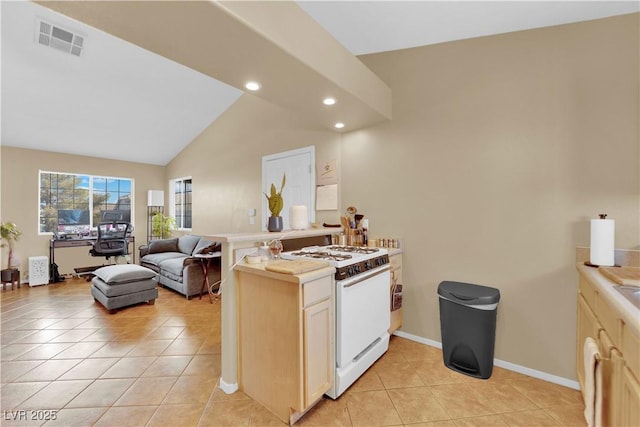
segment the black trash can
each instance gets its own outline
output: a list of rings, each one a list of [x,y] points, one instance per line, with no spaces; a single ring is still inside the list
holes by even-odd
[[[447,281],[442,281],[438,287],[442,343],[444,364],[449,368],[456,371],[476,378],[487,379],[492,376],[497,308],[500,297],[499,289],[466,283]]]

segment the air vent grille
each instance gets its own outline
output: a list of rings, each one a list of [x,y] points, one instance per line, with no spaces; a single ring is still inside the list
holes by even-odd
[[[51,47],[64,52],[77,56],[81,55],[84,45],[84,36],[79,35],[50,23],[40,20],[37,29],[37,42],[40,44]]]

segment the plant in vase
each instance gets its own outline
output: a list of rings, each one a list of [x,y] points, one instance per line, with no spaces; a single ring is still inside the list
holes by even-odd
[[[7,258],[7,270],[2,270],[2,280],[11,281],[12,270],[16,270],[19,265],[19,261],[14,257],[13,250],[13,243],[19,239],[21,232],[18,228],[15,223],[8,222],[0,224],[0,237],[2,241],[0,245],[2,247],[8,246],[9,250]],[[8,242],[5,245],[4,241]]]
[[[176,228],[176,223],[174,218],[170,216],[166,216],[161,212],[158,211],[153,214],[152,219],[152,232],[154,236],[158,236],[161,238],[168,238]]]
[[[283,225],[282,217],[280,216],[280,212],[282,211],[284,204],[282,196],[282,192],[286,182],[286,174],[283,175],[281,187],[279,192],[276,192],[276,187],[272,182],[270,189],[270,195],[264,194],[268,201],[268,204],[271,215],[268,220],[268,231],[273,232],[277,232],[282,231]]]

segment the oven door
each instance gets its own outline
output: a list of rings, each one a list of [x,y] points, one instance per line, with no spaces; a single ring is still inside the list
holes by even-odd
[[[343,367],[353,362],[362,353],[378,339],[386,334],[390,326],[390,269],[389,264],[379,268],[357,276],[337,282],[337,289],[336,302],[337,306],[336,327],[336,362],[339,367]]]

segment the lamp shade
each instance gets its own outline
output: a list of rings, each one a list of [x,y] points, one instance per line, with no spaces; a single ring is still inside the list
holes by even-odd
[[[164,191],[160,190],[149,190],[148,193],[148,199],[147,206],[164,206]]]

